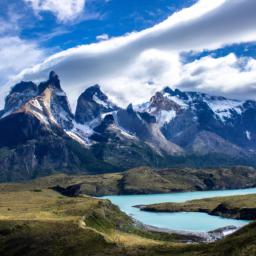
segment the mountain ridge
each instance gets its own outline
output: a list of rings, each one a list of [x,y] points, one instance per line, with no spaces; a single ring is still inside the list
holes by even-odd
[[[98,85],[88,87],[80,96],[77,101],[76,111],[72,113],[66,93],[62,90],[60,80],[57,74],[53,70],[49,75],[48,80],[37,85],[32,82],[21,82],[14,86],[5,100],[5,107],[0,113],[0,166],[0,180],[26,179],[62,171],[70,173],[84,172],[95,173],[123,170],[144,165],[156,167],[167,167],[183,165],[205,167],[243,164],[256,166],[254,159],[256,150],[256,102],[233,100],[196,92],[185,92],[167,87],[160,91],[155,93],[149,101],[140,105],[129,104],[127,108],[122,108],[111,101]],[[24,170],[18,171],[19,164]]]

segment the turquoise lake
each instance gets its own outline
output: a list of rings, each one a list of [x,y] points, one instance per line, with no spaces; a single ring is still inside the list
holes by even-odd
[[[149,225],[161,228],[166,228],[174,230],[190,231],[195,232],[206,232],[230,225],[240,227],[247,224],[249,222],[224,218],[213,216],[203,213],[183,213],[185,212],[177,213],[159,213],[145,212],[133,207],[135,205],[149,204],[167,202],[184,202],[189,200],[224,196],[256,194],[256,187],[251,189],[233,190],[214,191],[194,192],[171,193],[167,194],[141,195],[130,195],[106,196],[102,198],[111,200],[111,202],[119,207],[122,211],[143,223]]]

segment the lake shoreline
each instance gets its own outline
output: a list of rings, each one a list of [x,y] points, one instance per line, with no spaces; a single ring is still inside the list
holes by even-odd
[[[151,230],[183,234],[187,234],[191,235],[199,233],[199,237],[207,237],[212,236],[216,230],[220,233],[223,231],[219,229],[224,229],[222,234],[218,234],[221,238],[231,230],[224,230],[230,226],[239,228],[249,224],[249,221],[229,218],[231,216],[218,216],[210,215],[205,211],[198,212],[186,211],[181,212],[181,210],[171,211],[172,215],[167,211],[157,211],[151,212],[141,211],[138,206],[155,204],[157,205],[166,202],[172,202],[175,204],[181,204],[190,200],[198,200],[203,199],[208,200],[212,200],[217,197],[221,198],[237,196],[238,195],[242,196],[247,195],[256,194],[256,188],[251,189],[235,190],[206,191],[202,192],[188,192],[164,194],[144,195],[138,195],[112,196],[102,197],[102,199],[107,199],[119,207],[122,211],[143,224],[147,228]],[[137,204],[137,209],[133,206]]]
[[[228,235],[230,235],[242,228],[243,227],[228,226],[214,230],[207,232],[198,232],[182,230],[174,230],[166,228],[162,228],[154,226],[144,224],[130,216],[133,219],[135,226],[143,229],[146,231],[161,233],[173,234],[178,235],[184,236],[184,240],[188,243],[211,243],[222,239]]]

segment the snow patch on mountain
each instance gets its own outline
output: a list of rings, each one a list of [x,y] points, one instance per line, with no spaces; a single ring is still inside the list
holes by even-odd
[[[87,145],[86,140],[84,138],[80,138],[77,134],[71,131],[66,131],[66,134],[74,140],[83,145]]]
[[[179,105],[182,109],[187,109],[189,106],[189,101],[190,103],[189,99],[188,101],[183,100],[176,96],[171,96],[170,94],[166,93],[162,96],[166,97],[170,100],[174,102]]]
[[[102,113],[101,116],[101,120],[102,120],[108,115],[113,115],[117,112],[115,111],[110,111],[112,112]]]
[[[88,137],[92,135],[93,133],[93,131],[88,125],[84,124],[80,124],[74,121],[73,124],[74,126],[73,131],[77,131],[81,133],[82,133]]]
[[[38,111],[32,111],[32,112],[41,122],[47,124],[45,125],[49,125],[49,121],[46,116],[42,113],[41,113]]]
[[[241,114],[242,112],[242,107],[241,107],[243,103],[242,101],[234,100],[222,99],[224,100],[211,100],[213,101],[205,100],[205,101],[215,114],[224,122],[228,119],[232,118],[232,115],[234,111],[238,114]]]
[[[64,91],[60,90],[56,90],[55,93],[55,95],[63,97],[67,96],[66,95],[66,93]]]
[[[66,134],[81,144],[88,146],[92,143],[91,142],[89,138],[94,132],[89,125],[84,124],[80,124],[74,121],[73,122],[73,129],[69,130],[65,130]]]
[[[43,109],[39,101],[37,100],[39,99],[32,99],[30,102],[31,105],[37,109],[43,112]]]
[[[138,140],[138,138],[136,136],[131,134],[121,127],[117,125],[115,126],[116,130],[118,130],[122,136],[127,137],[129,139],[134,140]]]
[[[141,112],[146,112],[146,111],[150,106],[150,102],[146,102],[141,104],[135,105],[133,107],[134,111]]]
[[[250,133],[247,129],[246,132],[245,131],[247,139],[250,140],[251,140],[251,131]]]
[[[93,100],[98,104],[106,108],[110,107],[109,106],[108,102],[106,102],[97,97],[97,95],[93,95]]]
[[[164,97],[166,97],[179,105],[182,109],[186,109],[190,108],[195,110],[195,104],[199,102],[203,102],[207,104],[219,119],[223,122],[224,122],[228,119],[232,118],[232,114],[236,113],[240,115],[242,114],[242,106],[245,102],[238,100],[227,99],[223,97],[211,96],[207,94],[195,92],[182,92],[178,90],[174,91],[168,88],[166,88],[163,92]]]
[[[172,119],[173,120],[176,116],[176,111],[172,110],[170,111],[162,110],[156,115],[157,123],[158,123],[160,127],[162,127],[166,124],[170,123]]]
[[[12,110],[12,109],[8,111],[3,114],[0,118],[0,119],[4,118],[8,116],[15,111]]]
[[[103,107],[107,109],[113,109],[111,108],[115,109],[116,108],[115,104],[108,99],[108,97],[103,94],[103,96],[98,94],[98,92],[97,92],[93,95],[92,99],[94,102]],[[102,93],[101,91],[100,93]]]

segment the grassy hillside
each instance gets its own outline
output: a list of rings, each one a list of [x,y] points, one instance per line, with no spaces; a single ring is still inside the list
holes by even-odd
[[[188,201],[184,203],[163,203],[157,204],[147,205],[140,207],[143,211],[164,212],[205,212],[214,215],[232,218],[247,220],[256,220],[256,194],[251,195],[236,196],[222,197],[218,197],[205,199]]]
[[[62,174],[58,174],[38,179],[18,185],[16,184],[1,184],[1,188],[5,191],[9,191],[17,188],[20,189],[42,189],[56,186],[60,186],[65,193],[85,194],[95,196],[122,194],[136,194],[159,193],[164,193],[182,191],[193,191],[225,189],[247,188],[256,186],[256,170],[253,168],[245,167],[210,169],[188,169],[190,168],[156,170],[146,167],[139,168],[120,173],[96,175],[80,175],[70,176]]]
[[[90,255],[126,255],[126,250],[130,251],[130,248],[144,246],[149,248],[156,246],[161,246],[169,241],[173,243],[194,239],[193,237],[171,234],[165,234],[158,232],[149,232],[134,225],[132,220],[109,201],[84,196],[72,198],[63,196],[51,190],[46,189],[40,190],[25,190],[24,187],[20,190],[18,185],[13,191],[6,192],[0,191],[0,255],[71,255]]]
[[[232,236],[213,244],[199,244],[189,245],[182,243],[186,238],[181,236],[150,232],[141,229],[134,226],[131,219],[114,206],[107,200],[102,200],[94,198],[82,196],[72,198],[63,196],[51,190],[45,189],[33,189],[18,185],[15,187],[13,183],[13,190],[9,185],[9,191],[3,191],[1,185],[0,200],[0,256],[26,255],[47,256],[67,256],[71,255],[78,256],[82,255],[95,256],[111,255],[114,256],[160,256],[164,255],[187,256],[199,255],[216,256],[229,255],[233,256],[255,255],[256,249],[256,233],[255,224],[250,225]]]

